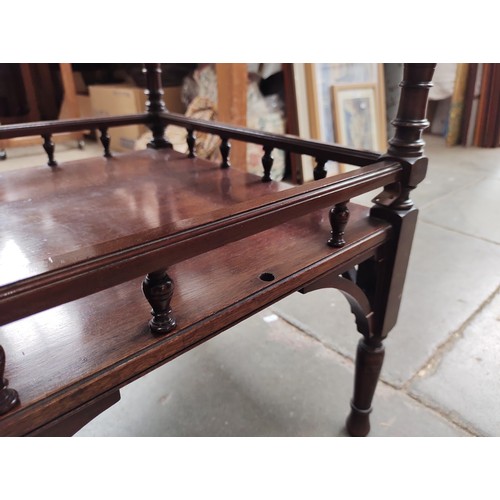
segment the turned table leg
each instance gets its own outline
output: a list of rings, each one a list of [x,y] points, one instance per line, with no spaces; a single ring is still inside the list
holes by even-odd
[[[355,369],[354,395],[351,401],[351,411],[346,422],[346,427],[350,435],[358,437],[366,436],[370,430],[369,416],[372,410],[371,404],[379,377],[384,357],[384,347],[380,340],[370,340],[368,343],[363,337],[358,344]]]

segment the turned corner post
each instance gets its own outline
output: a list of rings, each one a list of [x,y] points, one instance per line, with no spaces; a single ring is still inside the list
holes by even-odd
[[[427,160],[424,156],[424,149],[425,143],[422,137],[424,130],[430,125],[426,117],[429,90],[432,86],[432,79],[436,65],[435,63],[410,63],[404,65],[403,81],[400,83],[401,91],[396,119],[391,122],[395,129],[394,135],[388,142],[389,146],[387,152],[387,158],[400,160],[404,168],[404,177],[402,183],[387,186],[382,193],[373,200],[376,204],[393,208],[399,210],[407,210],[414,206],[409,194],[425,177],[427,170]]]
[[[414,207],[409,194],[425,177],[427,169],[427,160],[424,156],[423,132],[429,125],[426,115],[428,96],[435,64],[405,64],[397,117],[392,122],[395,128],[394,136],[390,139],[386,159],[400,162],[402,169],[401,181],[385,186],[383,192],[376,196],[370,212],[371,217],[384,220],[390,223],[392,230],[391,240],[378,249],[375,256],[359,265],[356,275],[356,283],[366,295],[371,306],[370,328],[358,344],[355,367],[354,395],[351,404],[351,411],[346,422],[347,431],[353,436],[366,436],[370,430],[369,416],[372,408],[371,404],[380,374],[384,357],[383,340],[396,323],[400,305],[418,212]]]
[[[150,120],[148,125],[152,132],[153,136],[152,140],[148,143],[148,147],[154,149],[172,148],[172,144],[164,137],[165,127],[160,117],[160,113],[166,111],[165,104],[163,98],[162,74],[161,65],[158,63],[145,63],[142,70],[146,79],[146,88],[145,93],[147,97],[146,110],[149,116]]]
[[[150,329],[153,334],[162,335],[171,331],[176,327],[176,322],[172,314],[170,303],[173,295],[174,287],[174,283],[165,270],[158,270],[148,274],[144,280],[142,285],[143,293],[150,304],[152,308],[151,313],[153,317],[149,323]]]
[[[4,378],[6,359],[5,353],[3,348],[0,344],[0,416],[6,413],[12,409],[20,403],[19,397],[17,391],[8,387],[8,380]]]

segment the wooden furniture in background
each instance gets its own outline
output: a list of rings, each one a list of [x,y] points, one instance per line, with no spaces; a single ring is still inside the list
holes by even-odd
[[[76,98],[76,91],[71,64],[59,64],[64,95],[63,100],[58,119],[78,118],[80,115],[78,104]],[[29,108],[29,112],[26,118],[29,122],[40,120],[39,105],[34,86],[29,64],[21,64],[21,69],[23,82],[25,89]],[[31,137],[27,136],[25,137],[14,137],[4,140],[0,140],[0,149],[4,152],[0,155],[0,159],[5,160],[7,157],[5,150],[12,147],[30,146],[42,143],[42,138],[35,136]],[[71,140],[77,140],[79,148],[83,146],[83,141],[84,135],[83,131],[77,131],[73,132],[63,132],[53,136],[53,141],[60,142]],[[52,86],[48,81],[49,77],[45,74],[45,90],[50,97],[52,90]],[[47,69],[47,65],[42,64],[42,75]],[[11,123],[15,123],[14,119]]]
[[[500,64],[496,63],[484,63],[483,66],[476,125],[474,137],[474,145],[480,147],[498,147],[500,144]]]
[[[236,63],[216,63],[216,70],[217,76],[218,114],[219,120],[225,123],[241,126],[246,126],[247,112],[247,85],[248,73],[246,64]],[[242,169],[246,169],[246,143],[236,140],[232,146],[231,157],[236,168]]]
[[[425,176],[428,161],[423,155],[422,131],[428,124],[425,117],[428,92],[434,69],[432,64],[406,64],[394,134],[386,155],[186,117],[164,110],[160,65],[145,64],[148,100],[146,113],[118,117],[66,120],[0,127],[0,139],[40,135],[49,144],[54,133],[99,129],[105,157],[56,164],[54,148],[47,148],[49,167],[26,168],[1,174],[0,305],[0,435],[70,435],[118,400],[120,388],[289,294],[331,287],[339,289],[348,299],[362,337],[358,348],[353,398],[346,426],[351,435],[361,436],[369,433],[369,413],[384,355],[383,340],[396,323],[417,215],[409,194]],[[315,158],[315,182],[296,187],[269,180],[273,152],[275,148]],[[134,123],[148,124],[154,136],[147,150],[110,155],[109,128]],[[229,140],[245,141],[263,146],[263,176],[259,177],[230,167]],[[222,136],[222,164],[196,158],[194,135],[198,131]],[[175,153],[163,132],[170,123],[187,128],[189,154]],[[354,165],[360,168],[327,179],[324,166],[330,160]],[[349,202],[353,197],[381,187],[371,209]]]

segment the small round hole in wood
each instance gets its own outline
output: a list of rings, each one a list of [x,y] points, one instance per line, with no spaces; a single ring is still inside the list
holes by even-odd
[[[269,282],[274,280],[275,278],[275,277],[272,273],[264,272],[266,273],[262,273],[259,277],[260,280],[263,281]]]

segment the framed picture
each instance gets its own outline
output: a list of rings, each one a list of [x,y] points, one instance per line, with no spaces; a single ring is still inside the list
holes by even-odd
[[[381,149],[380,128],[377,97],[375,84],[349,84],[331,86],[334,132],[338,144],[359,149],[377,151]]]
[[[377,119],[380,123],[379,133],[380,145],[376,148],[384,150],[386,146],[386,115],[384,69],[383,64],[377,63],[306,63],[304,68],[305,74],[305,83],[307,90],[310,132],[312,138],[328,142],[340,142],[335,134],[331,110],[333,104],[331,90],[331,86],[358,84],[374,84],[377,103]]]

